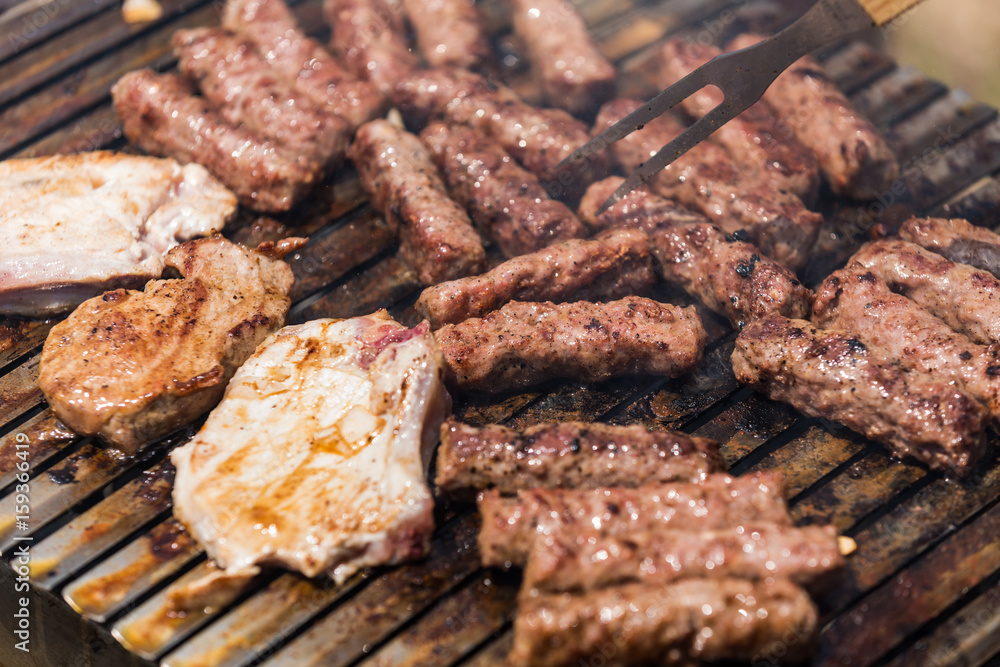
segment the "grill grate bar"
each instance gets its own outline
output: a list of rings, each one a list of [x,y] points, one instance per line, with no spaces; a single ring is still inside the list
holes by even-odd
[[[843,660],[850,659],[852,664],[866,666],[872,664],[900,643],[912,632],[931,620],[956,601],[971,587],[976,585],[1000,568],[1000,541],[994,539],[1000,527],[1000,505],[997,505],[951,536],[928,555],[867,596],[864,600],[836,618],[824,632],[824,645],[817,665],[843,664]]]
[[[32,558],[32,580],[36,585],[51,590],[76,573],[81,566],[109,550],[170,508],[173,476],[173,468],[168,461],[164,460],[145,471],[106,499],[70,522],[34,548]]]
[[[892,498],[928,474],[925,469],[902,461],[892,459],[879,448],[872,447],[865,456],[852,464],[842,473],[794,505],[791,513],[798,523],[833,523],[840,532],[846,531],[865,516],[882,505],[890,502]]]
[[[50,410],[46,408],[13,429],[0,440],[0,490],[4,489],[15,482],[18,474],[25,472],[18,469],[18,464],[24,461],[28,464],[28,474],[33,475],[41,468],[61,454],[67,452],[79,443],[77,436],[63,427]],[[18,448],[18,444],[27,445],[27,449]]]
[[[270,658],[266,664],[273,666],[304,667],[308,665],[332,667],[354,663],[434,602],[478,569],[479,558],[476,546],[479,524],[477,515],[467,514],[445,529],[440,537],[433,542],[432,551],[427,560],[385,572],[355,596],[310,625],[309,629]]]
[[[75,610],[90,619],[102,623],[126,610],[170,578],[181,572],[204,553],[177,520],[170,518],[151,528],[108,558],[71,582],[64,591],[63,598]]]

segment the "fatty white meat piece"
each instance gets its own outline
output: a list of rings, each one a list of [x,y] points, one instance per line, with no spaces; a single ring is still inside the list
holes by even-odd
[[[236,197],[198,164],[179,165],[175,160],[101,152],[0,161],[0,260],[0,315],[48,316],[71,310],[87,299],[114,288],[141,288],[149,279],[159,278],[165,266],[162,254],[179,243],[220,230],[236,211]]]
[[[442,383],[444,362],[425,323],[409,330],[392,320],[385,311],[346,320],[323,319],[285,328],[270,336],[232,379],[222,401],[193,440],[170,454],[177,471],[173,496],[175,513],[229,576],[253,575],[261,565],[282,565],[311,577],[326,573],[340,582],[362,567],[403,562],[426,555],[433,526],[433,500],[426,481],[428,461],[450,401]]]

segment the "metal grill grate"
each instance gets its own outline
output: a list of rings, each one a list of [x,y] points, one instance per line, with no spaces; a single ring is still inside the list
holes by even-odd
[[[60,429],[36,387],[39,348],[52,322],[0,320],[0,550],[6,555],[0,567],[0,664],[19,664],[23,656],[10,647],[17,575],[9,563],[15,536],[31,536],[32,657],[42,664],[287,665],[499,665],[509,646],[518,575],[479,568],[475,540],[479,520],[469,506],[439,504],[432,555],[422,563],[361,573],[340,586],[274,570],[222,596],[213,611],[170,615],[164,603],[175,589],[209,571],[204,554],[171,517],[169,449],[191,436],[191,429],[145,447],[135,458],[121,458]],[[734,333],[709,314],[710,351],[697,373],[677,380],[623,379],[587,387],[565,383],[502,398],[460,397],[455,410],[463,421],[524,427],[544,420],[571,419],[666,425],[721,440],[726,463],[736,472],[777,468],[788,476],[794,517],[801,523],[831,522],[859,543],[843,584],[820,600],[826,626],[816,664],[981,664],[1000,652],[1000,467],[995,446],[973,480],[954,483],[913,463],[891,460],[886,451],[833,424],[807,418],[738,386],[728,364]],[[196,0],[163,0],[164,18],[148,26],[123,26],[115,2],[24,1],[0,4],[0,106],[0,158],[123,146],[109,98],[110,85],[123,73],[142,66],[171,67],[169,37],[177,28],[218,23],[218,4]],[[914,212],[961,216],[992,227],[1000,221],[1000,124],[994,110],[894,62],[860,41],[823,53],[829,71],[864,113],[887,132],[905,163],[900,191],[861,207],[825,199],[825,252],[809,276],[814,283],[847,256],[860,233],[887,217]],[[383,220],[368,209],[354,175],[345,168],[298,211],[284,219],[246,217],[230,236],[247,244],[294,234],[311,236],[311,244],[290,261],[297,279],[291,321],[357,315],[383,306],[410,324],[417,281],[395,256],[393,240]],[[757,5],[716,1],[674,0],[657,3],[580,0],[579,5],[601,45],[621,65],[624,92],[647,93],[645,48],[669,32],[688,30],[722,39],[743,26],[773,29],[783,16],[778,5]],[[13,524],[17,453],[26,451],[31,471],[30,533]],[[318,0],[294,6],[303,26],[322,32]],[[486,0],[482,7],[497,34],[505,29],[501,2]]]

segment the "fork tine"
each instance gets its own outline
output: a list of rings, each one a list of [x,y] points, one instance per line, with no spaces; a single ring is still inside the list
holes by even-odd
[[[691,95],[706,86],[711,85],[712,77],[717,77],[720,73],[713,70],[718,69],[721,56],[702,65],[680,80],[619,121],[606,129],[561,161],[557,168],[565,167],[569,164],[586,158],[593,154],[601,151],[634,131],[640,129],[647,123],[665,113]]]
[[[625,197],[628,193],[644,184],[657,173],[679,156],[710,135],[722,125],[740,112],[743,107],[727,98],[663,147],[633,172],[627,178],[598,209],[598,215]]]

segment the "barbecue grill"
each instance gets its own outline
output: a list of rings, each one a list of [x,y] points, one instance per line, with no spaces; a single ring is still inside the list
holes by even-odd
[[[62,430],[36,389],[40,347],[53,321],[0,321],[0,664],[79,665],[489,665],[502,663],[509,646],[519,575],[480,568],[475,541],[479,521],[472,506],[439,502],[432,552],[423,562],[362,572],[339,585],[278,570],[265,572],[248,584],[221,592],[211,607],[178,613],[167,603],[174,591],[212,570],[203,552],[171,516],[169,450],[191,436],[198,424],[147,446],[128,459]],[[705,311],[710,347],[697,373],[675,380],[630,377],[591,386],[555,382],[535,391],[497,397],[458,396],[454,410],[462,421],[524,427],[540,422],[570,419],[666,426],[717,439],[733,472],[778,469],[789,478],[792,514],[802,524],[830,522],[858,542],[842,583],[819,599],[824,627],[815,665],[976,665],[1000,660],[1000,473],[996,436],[985,460],[969,480],[951,481],[913,462],[892,460],[886,450],[830,422],[808,418],[737,385],[728,362],[735,335],[728,325]],[[167,68],[174,62],[168,40],[177,28],[218,24],[219,2],[163,0],[164,16],[154,24],[125,26],[113,0],[21,0],[0,16],[0,158],[123,147],[108,89],[122,73],[144,66]],[[990,227],[1000,222],[1000,125],[995,110],[893,61],[861,40],[827,50],[820,58],[859,109],[886,132],[904,164],[899,186],[863,206],[824,197],[824,251],[805,276],[814,285],[849,254],[873,227],[912,213],[963,217]],[[284,218],[244,216],[228,235],[246,244],[307,233],[312,243],[289,260],[296,276],[290,322],[358,315],[383,307],[410,325],[418,285],[412,272],[396,258],[392,237],[384,221],[367,207],[355,176],[345,167],[298,209]],[[579,0],[580,8],[602,48],[621,66],[624,92],[647,92],[645,48],[664,35],[681,31],[721,42],[742,28],[774,32],[791,15],[778,5],[710,0],[629,1]],[[16,525],[18,463],[30,469],[27,527]],[[481,3],[501,48],[510,47],[500,1]],[[21,597],[29,598],[29,654],[16,649]],[[321,31],[319,0],[294,4],[302,25]],[[774,664],[788,647],[777,646],[754,664]],[[17,552],[29,545],[29,576],[23,576]],[[685,302],[682,294],[663,294],[663,299]]]

